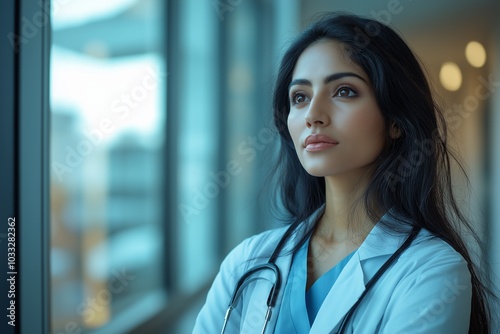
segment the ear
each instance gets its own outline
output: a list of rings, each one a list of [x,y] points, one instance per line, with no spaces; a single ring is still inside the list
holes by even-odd
[[[390,137],[393,139],[397,139],[397,138],[401,137],[401,130],[399,126],[398,127],[394,121],[392,121],[390,126],[389,133]]]

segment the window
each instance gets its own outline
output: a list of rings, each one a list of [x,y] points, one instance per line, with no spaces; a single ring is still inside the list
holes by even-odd
[[[218,137],[223,130],[219,125],[220,118],[218,91],[218,47],[217,28],[218,20],[210,2],[202,2],[195,0],[179,1],[179,25],[178,66],[179,70],[177,79],[179,83],[176,92],[178,100],[176,107],[177,119],[177,155],[176,159],[178,184],[177,205],[173,206],[175,221],[171,224],[176,224],[178,236],[177,249],[172,251],[178,259],[178,265],[175,285],[178,290],[186,292],[193,292],[203,284],[213,275],[217,257],[218,204],[220,191],[219,185],[215,184],[210,176],[216,169],[218,156],[224,148],[218,146]]]
[[[164,225],[162,195],[165,130],[165,96],[166,86],[165,59],[163,51],[163,2],[158,0],[136,1],[131,0],[54,2],[52,19],[53,37],[50,68],[51,144],[50,172],[51,202],[51,288],[52,332],[64,332],[69,324],[85,332],[107,327],[116,318],[134,309],[134,319],[139,320],[141,310],[154,308],[138,308],[137,305],[158,305],[158,299],[164,298],[163,269]]]
[[[74,327],[89,333],[157,332],[170,327],[172,322],[195,304],[212,281],[221,260],[242,239],[270,225],[257,199],[265,177],[264,152],[275,143],[270,136],[270,103],[273,60],[279,47],[267,32],[273,28],[272,5],[266,1],[233,3],[232,10],[222,12],[212,2],[143,0],[86,1],[60,2],[53,0],[53,32],[50,69],[51,138],[50,143],[51,240],[50,255],[52,331],[58,334]],[[180,332],[189,332],[193,323],[186,320]],[[276,13],[284,13],[283,4],[275,8]]]

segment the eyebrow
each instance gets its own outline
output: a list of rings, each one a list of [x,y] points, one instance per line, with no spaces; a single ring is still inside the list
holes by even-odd
[[[364,78],[357,74],[352,72],[340,72],[338,73],[332,74],[327,76],[323,79],[324,84],[328,84],[330,82],[346,77],[355,77],[360,79],[366,83],[366,81]],[[291,87],[295,85],[301,85],[312,86],[312,84],[309,80],[305,79],[294,79],[289,85],[288,89],[290,90]]]

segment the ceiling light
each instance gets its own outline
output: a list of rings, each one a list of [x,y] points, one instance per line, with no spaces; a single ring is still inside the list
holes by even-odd
[[[441,67],[440,73],[439,75],[441,83],[446,90],[452,91],[456,91],[460,88],[462,81],[462,76],[461,71],[459,67],[456,63],[450,62],[445,62]]]
[[[467,44],[465,51],[465,54],[468,61],[471,65],[478,68],[483,66],[485,64],[486,60],[486,53],[485,49],[481,43],[474,41],[472,41]]]

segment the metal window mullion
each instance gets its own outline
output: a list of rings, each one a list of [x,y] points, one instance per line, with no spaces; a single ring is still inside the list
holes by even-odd
[[[49,248],[50,244],[49,223],[49,125],[49,77],[50,23],[48,0],[24,0],[19,2],[19,14],[17,18],[23,40],[19,45],[18,102],[18,186],[19,196],[18,231],[20,238],[18,251],[19,257],[18,271],[20,299],[19,318],[21,322],[20,333],[48,333],[50,320],[49,303]],[[31,22],[31,33],[27,34]],[[37,21],[42,18],[46,21]]]
[[[0,23],[0,35],[5,36],[0,51],[1,66],[0,87],[0,99],[2,106],[0,113],[0,155],[2,162],[0,177],[0,190],[1,194],[0,209],[0,253],[2,260],[2,268],[4,268],[0,274],[0,290],[2,294],[1,302],[2,316],[3,320],[0,324],[0,333],[11,334],[18,332],[19,316],[18,306],[20,300],[18,290],[15,296],[10,294],[11,284],[7,281],[10,277],[6,270],[9,253],[8,236],[10,219],[17,219],[18,208],[17,159],[17,81],[18,65],[17,53],[11,37],[19,34],[16,20],[18,11],[18,3],[14,0],[0,1],[0,12],[4,15]],[[8,310],[12,302],[16,305],[17,313],[14,318],[16,327],[9,324],[12,319]],[[19,241],[19,235],[17,235],[15,242]]]
[[[178,259],[178,230],[177,226],[178,222],[178,211],[177,207],[179,186],[178,185],[178,151],[177,144],[179,121],[178,113],[179,99],[178,89],[181,78],[179,70],[181,63],[180,55],[178,53],[181,30],[179,16],[179,9],[180,5],[179,0],[172,0],[167,2],[166,9],[166,18],[165,22],[166,40],[164,45],[166,46],[166,68],[167,72],[165,92],[166,96],[165,141],[163,159],[165,167],[164,182],[165,205],[164,214],[165,228],[164,241],[165,247],[164,252],[165,256],[164,277],[165,287],[168,293],[176,291],[179,284],[177,277],[179,268]]]
[[[229,83],[228,68],[229,60],[227,55],[229,54],[228,43],[230,29],[228,29],[228,24],[229,20],[218,21],[216,46],[214,46],[218,52],[216,65],[219,73],[218,77],[214,79],[214,85],[218,90],[217,95],[216,110],[218,110],[217,119],[218,128],[216,132],[217,136],[217,146],[219,149],[217,153],[216,170],[220,171],[226,169],[228,158],[228,115],[228,93]],[[228,233],[229,229],[228,222],[228,194],[229,188],[223,189],[217,198],[216,215],[216,228],[217,230],[215,243],[217,248],[216,253],[219,259],[223,259],[227,253],[229,248],[229,241]]]

